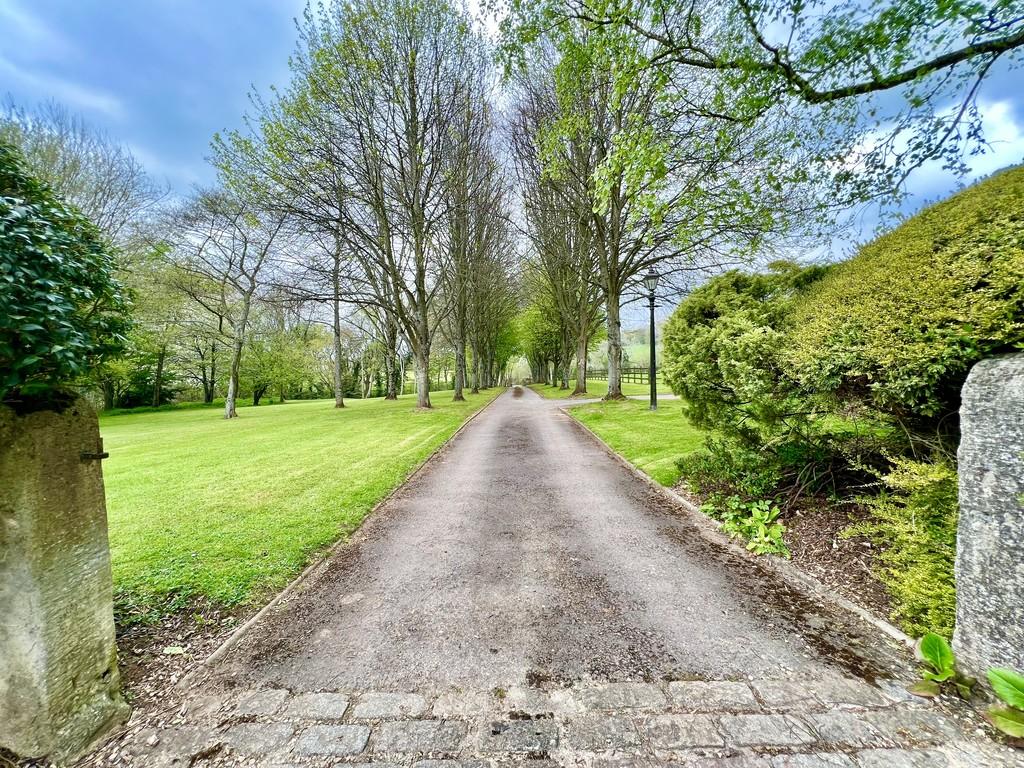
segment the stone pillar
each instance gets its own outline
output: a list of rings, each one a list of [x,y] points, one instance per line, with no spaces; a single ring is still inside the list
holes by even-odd
[[[124,718],[128,710],[120,695],[113,617],[112,583],[104,492],[99,455],[102,449],[95,412],[85,401],[77,401],[62,412],[44,411],[20,414],[0,404],[0,747],[22,757],[71,758],[85,749],[95,738]]]
[[[954,647],[962,668],[980,677],[991,666],[1009,667],[1024,671],[1024,354],[1015,354],[979,362],[969,374],[962,393],[961,422],[962,435],[958,455],[960,512],[959,516],[956,559],[957,613]]]

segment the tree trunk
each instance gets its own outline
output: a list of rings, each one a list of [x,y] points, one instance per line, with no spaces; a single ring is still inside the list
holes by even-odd
[[[455,358],[454,389],[453,401],[465,401],[463,390],[465,385],[466,373],[466,353],[464,340],[456,343]]]
[[[395,360],[393,355],[389,351],[385,350],[384,359],[385,378],[384,385],[384,400],[393,400],[397,399],[396,386],[396,371]]]
[[[253,387],[253,407],[258,406],[263,396],[266,392],[268,388],[267,384]]]
[[[559,389],[569,389],[569,381],[571,361],[572,358],[571,345],[568,339],[565,339],[561,347],[560,374]]]
[[[585,335],[581,335],[577,342],[576,357],[577,355],[576,379],[575,388],[572,395],[585,394],[587,390],[586,376],[587,370],[587,339]]]
[[[479,394],[480,388],[480,356],[477,348],[473,348],[473,370],[471,394]]]
[[[154,383],[154,387],[152,405],[154,408],[160,406],[160,401],[163,379],[164,366],[166,355],[166,347],[162,347],[158,355]]]
[[[621,387],[621,372],[622,350],[621,339],[620,298],[618,292],[610,292],[606,298],[608,349],[608,392],[604,399],[609,400],[619,400],[624,399]]]
[[[398,386],[399,382],[395,363],[397,358],[398,334],[397,328],[391,319],[386,319],[385,324],[385,340],[384,363],[386,383],[385,394],[385,400],[395,400],[401,392]],[[404,389],[404,365],[401,366],[400,381],[402,389]]]
[[[416,362],[416,368],[415,372],[417,384],[417,407],[424,408],[431,408],[430,393],[429,360],[429,352],[421,348],[415,350]]]
[[[229,373],[229,378],[225,406],[225,412],[224,419],[237,418],[236,401],[239,385],[239,377],[240,363],[243,346],[243,341],[239,333],[234,342]]]
[[[102,389],[104,400],[104,410],[112,410],[115,406],[115,399],[114,386],[112,381],[109,377],[102,380]]]
[[[203,367],[203,379],[204,401],[207,405],[213,402],[216,390],[216,341],[211,341],[210,352],[209,377],[206,377],[206,366]]]
[[[483,364],[484,388],[491,388],[494,384],[493,376],[494,360],[494,356],[489,344],[485,349]]]
[[[332,302],[333,306],[333,347],[334,355],[333,366],[334,386],[335,408],[341,408],[345,407],[343,395],[342,368],[341,304],[340,297],[340,282],[339,267],[336,261],[332,276],[334,297]]]

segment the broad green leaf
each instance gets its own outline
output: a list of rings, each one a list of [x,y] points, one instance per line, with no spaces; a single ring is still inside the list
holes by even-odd
[[[947,641],[942,637],[934,633],[926,633],[920,640],[918,646],[920,656],[933,667],[934,671],[940,675],[946,675],[940,679],[947,679],[952,674],[954,666],[954,655]]]
[[[942,691],[938,683],[930,680],[922,680],[910,686],[908,686],[906,690],[913,695],[921,697],[932,698],[939,696]]]
[[[1008,705],[1017,709],[1024,710],[1024,676],[1010,669],[1002,668],[993,668],[988,670],[987,676],[997,696]]]
[[[1005,707],[993,707],[988,710],[987,716],[991,723],[1000,731],[1014,738],[1024,738],[1024,712],[1018,710]]]

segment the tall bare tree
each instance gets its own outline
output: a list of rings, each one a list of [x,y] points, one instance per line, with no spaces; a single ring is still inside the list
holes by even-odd
[[[117,142],[56,102],[47,102],[32,110],[20,107],[9,100],[0,109],[0,140],[19,147],[33,173],[46,181],[57,194],[77,207],[116,245],[123,249],[138,235],[141,226],[166,195],[166,190],[154,182],[137,159],[124,145]]]
[[[557,118],[558,108],[552,69],[548,61],[541,59],[533,62],[531,71],[516,78],[516,97],[510,117],[509,134],[525,219],[525,229],[534,253],[531,291],[539,295],[537,305],[549,307],[556,315],[561,339],[558,360],[561,387],[567,389],[573,356],[576,362],[574,395],[586,393],[587,357],[590,344],[602,319],[603,294],[600,286],[597,255],[590,223],[590,209],[586,183],[594,169],[587,164],[589,157],[576,140],[570,139],[568,151],[575,159],[571,167],[557,177],[544,172],[544,144],[551,122]]]
[[[239,391],[239,372],[251,314],[257,294],[273,264],[277,250],[283,250],[285,217],[279,213],[259,211],[239,196],[220,190],[202,192],[181,207],[174,219],[174,241],[170,255],[180,274],[178,285],[189,297],[216,319],[220,333],[230,339],[231,350],[224,418],[237,418],[236,402]]]

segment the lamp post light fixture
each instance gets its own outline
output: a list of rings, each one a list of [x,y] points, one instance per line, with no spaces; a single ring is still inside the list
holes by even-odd
[[[650,327],[649,331],[650,353],[649,377],[650,383],[650,410],[657,410],[656,357],[655,332],[655,293],[660,275],[650,268],[643,278],[643,283],[648,292],[650,312]]]

